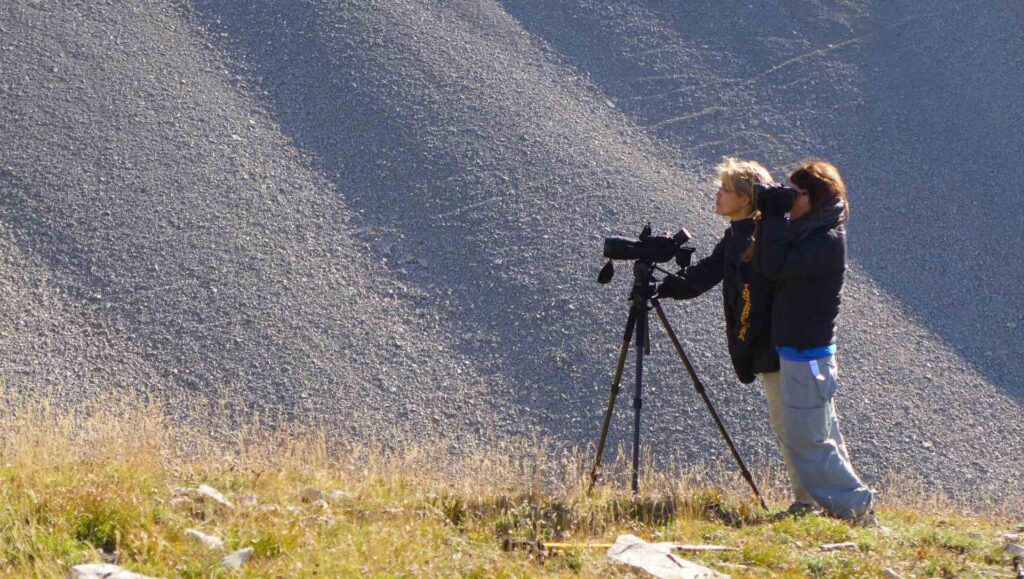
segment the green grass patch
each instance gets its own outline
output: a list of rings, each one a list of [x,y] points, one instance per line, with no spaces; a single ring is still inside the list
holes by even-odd
[[[609,461],[609,485],[599,486],[591,498],[585,494],[587,455],[575,451],[555,452],[549,443],[531,441],[521,448],[466,453],[457,460],[432,449],[410,448],[400,452],[335,444],[319,432],[266,432],[255,426],[231,442],[200,440],[165,423],[162,413],[146,406],[60,414],[39,406],[11,413],[5,420],[0,447],[0,573],[12,576],[64,576],[71,565],[113,558],[127,569],[156,576],[203,577],[234,575],[219,563],[232,550],[251,547],[255,553],[240,575],[256,577],[415,576],[435,577],[614,576],[626,571],[607,562],[603,545],[628,532],[653,542],[706,543],[735,547],[733,551],[680,554],[735,577],[877,577],[888,567],[905,576],[1006,576],[1012,569],[1000,535],[1016,525],[1011,512],[964,512],[952,502],[895,484],[888,486],[879,512],[884,529],[857,529],[842,521],[819,516],[781,517],[762,511],[735,479],[702,471],[662,479],[651,473],[643,482],[645,493],[636,499],[620,490],[622,459]],[[189,491],[202,483],[218,489],[236,504],[229,509],[198,498]],[[190,527],[225,540],[226,551],[211,550],[184,534]],[[824,552],[822,543],[855,542],[855,551]],[[785,505],[784,486],[765,484],[773,503]],[[325,501],[302,501],[301,492],[310,486],[324,491]],[[570,547],[538,548],[544,542],[569,543]]]

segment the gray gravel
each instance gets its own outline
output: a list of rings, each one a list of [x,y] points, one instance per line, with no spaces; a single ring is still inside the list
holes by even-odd
[[[725,225],[711,213],[711,164],[725,153],[764,159],[781,177],[794,160],[814,153],[833,158],[848,177],[855,214],[851,234],[854,257],[841,331],[842,413],[857,467],[872,480],[894,471],[920,475],[937,489],[991,495],[1020,489],[1024,443],[1021,329],[1023,211],[1011,192],[1023,177],[1021,14],[997,4],[930,3],[928,13],[906,13],[883,2],[790,7],[662,2],[408,2],[336,1],[14,2],[0,7],[0,224],[0,365],[9,388],[50,390],[69,402],[128,388],[183,404],[219,400],[286,419],[322,422],[346,437],[449,437],[461,444],[518,434],[546,434],[572,445],[595,439],[625,318],[628,269],[608,288],[595,285],[602,236],[635,233],[647,219],[660,229],[690,228],[706,253]],[[759,391],[736,384],[727,361],[718,297],[667,308],[744,452],[757,462],[776,456]],[[728,459],[667,342],[656,333],[645,413],[645,437],[662,461]],[[613,443],[626,438],[628,402],[623,397]]]
[[[20,3],[5,8],[4,35],[2,213],[7,260],[4,328],[14,329],[4,341],[5,377],[9,384],[51,389],[60,400],[94,395],[95,385],[113,385],[188,403],[198,396],[250,408],[266,415],[326,420],[346,433],[389,435],[395,423],[417,433],[447,432],[452,438],[491,429],[509,414],[490,402],[490,381],[440,339],[437,315],[422,306],[427,290],[392,279],[387,266],[373,259],[337,187],[319,176],[268,116],[243,95],[211,46],[175,6]],[[423,266],[397,263],[393,267],[421,277]]]

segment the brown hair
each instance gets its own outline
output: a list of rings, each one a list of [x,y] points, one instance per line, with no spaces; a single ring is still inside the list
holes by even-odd
[[[844,204],[843,214],[840,218],[840,222],[844,222],[849,219],[850,209],[846,188],[842,178],[834,165],[822,159],[810,159],[800,162],[789,178],[790,182],[797,188],[809,194],[812,211],[817,211],[826,203],[837,197],[841,198]]]

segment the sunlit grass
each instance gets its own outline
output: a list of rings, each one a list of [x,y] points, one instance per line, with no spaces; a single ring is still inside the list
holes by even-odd
[[[590,454],[540,440],[496,443],[453,455],[446,444],[403,445],[343,444],[314,429],[266,429],[256,420],[233,436],[214,438],[171,420],[160,406],[123,401],[57,412],[44,402],[7,400],[0,438],[0,571],[13,576],[63,576],[73,564],[111,560],[133,571],[163,577],[252,576],[609,576],[622,571],[605,560],[605,549],[586,545],[613,542],[618,534],[632,533],[648,540],[727,545],[736,551],[682,555],[735,576],[877,577],[887,567],[907,576],[987,576],[1008,574],[1011,564],[1000,535],[1014,527],[1013,506],[970,513],[911,482],[886,482],[880,517],[885,530],[853,528],[841,521],[815,516],[775,519],[758,507],[737,477],[693,467],[680,476],[668,476],[648,467],[643,482],[644,495],[635,499],[625,492],[626,456],[611,457],[606,473],[611,484],[599,485],[591,498],[585,492]],[[776,508],[786,506],[778,472],[759,472],[758,477]],[[233,509],[196,499],[187,491],[202,484],[213,486],[234,503]],[[219,564],[226,554],[250,546],[255,556],[239,573]],[[189,528],[224,539],[225,551],[212,551],[184,533]],[[822,552],[821,543],[855,542],[856,551]],[[552,551],[527,548],[538,541],[580,545]],[[324,498],[304,497],[305,489],[318,489]]]

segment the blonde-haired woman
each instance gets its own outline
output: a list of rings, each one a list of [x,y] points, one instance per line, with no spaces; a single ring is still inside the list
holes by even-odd
[[[658,289],[658,295],[680,299],[693,299],[721,282],[723,295],[729,351],[736,374],[742,383],[753,383],[757,374],[761,376],[768,402],[770,423],[778,438],[787,468],[792,464],[784,442],[782,400],[780,394],[779,357],[771,338],[771,312],[773,297],[773,283],[755,268],[752,258],[752,239],[755,229],[755,185],[771,183],[769,171],[757,162],[727,157],[717,167],[720,185],[716,195],[715,211],[730,221],[729,227],[710,255],[691,267],[679,272],[676,277],[667,277]],[[813,507],[815,501],[800,483],[800,478],[791,469],[790,473],[795,501],[789,511],[800,511]]]
[[[772,187],[759,192],[757,205],[762,214],[757,235],[756,261],[760,270],[775,283],[772,319],[772,337],[781,358],[781,389],[784,439],[792,474],[816,501],[833,516],[870,526],[877,525],[874,510],[874,492],[859,478],[853,467],[837,420],[834,399],[837,388],[835,328],[846,267],[846,245],[845,224],[850,214],[846,187],[836,167],[824,160],[816,159],[800,163],[789,177],[793,187]]]

